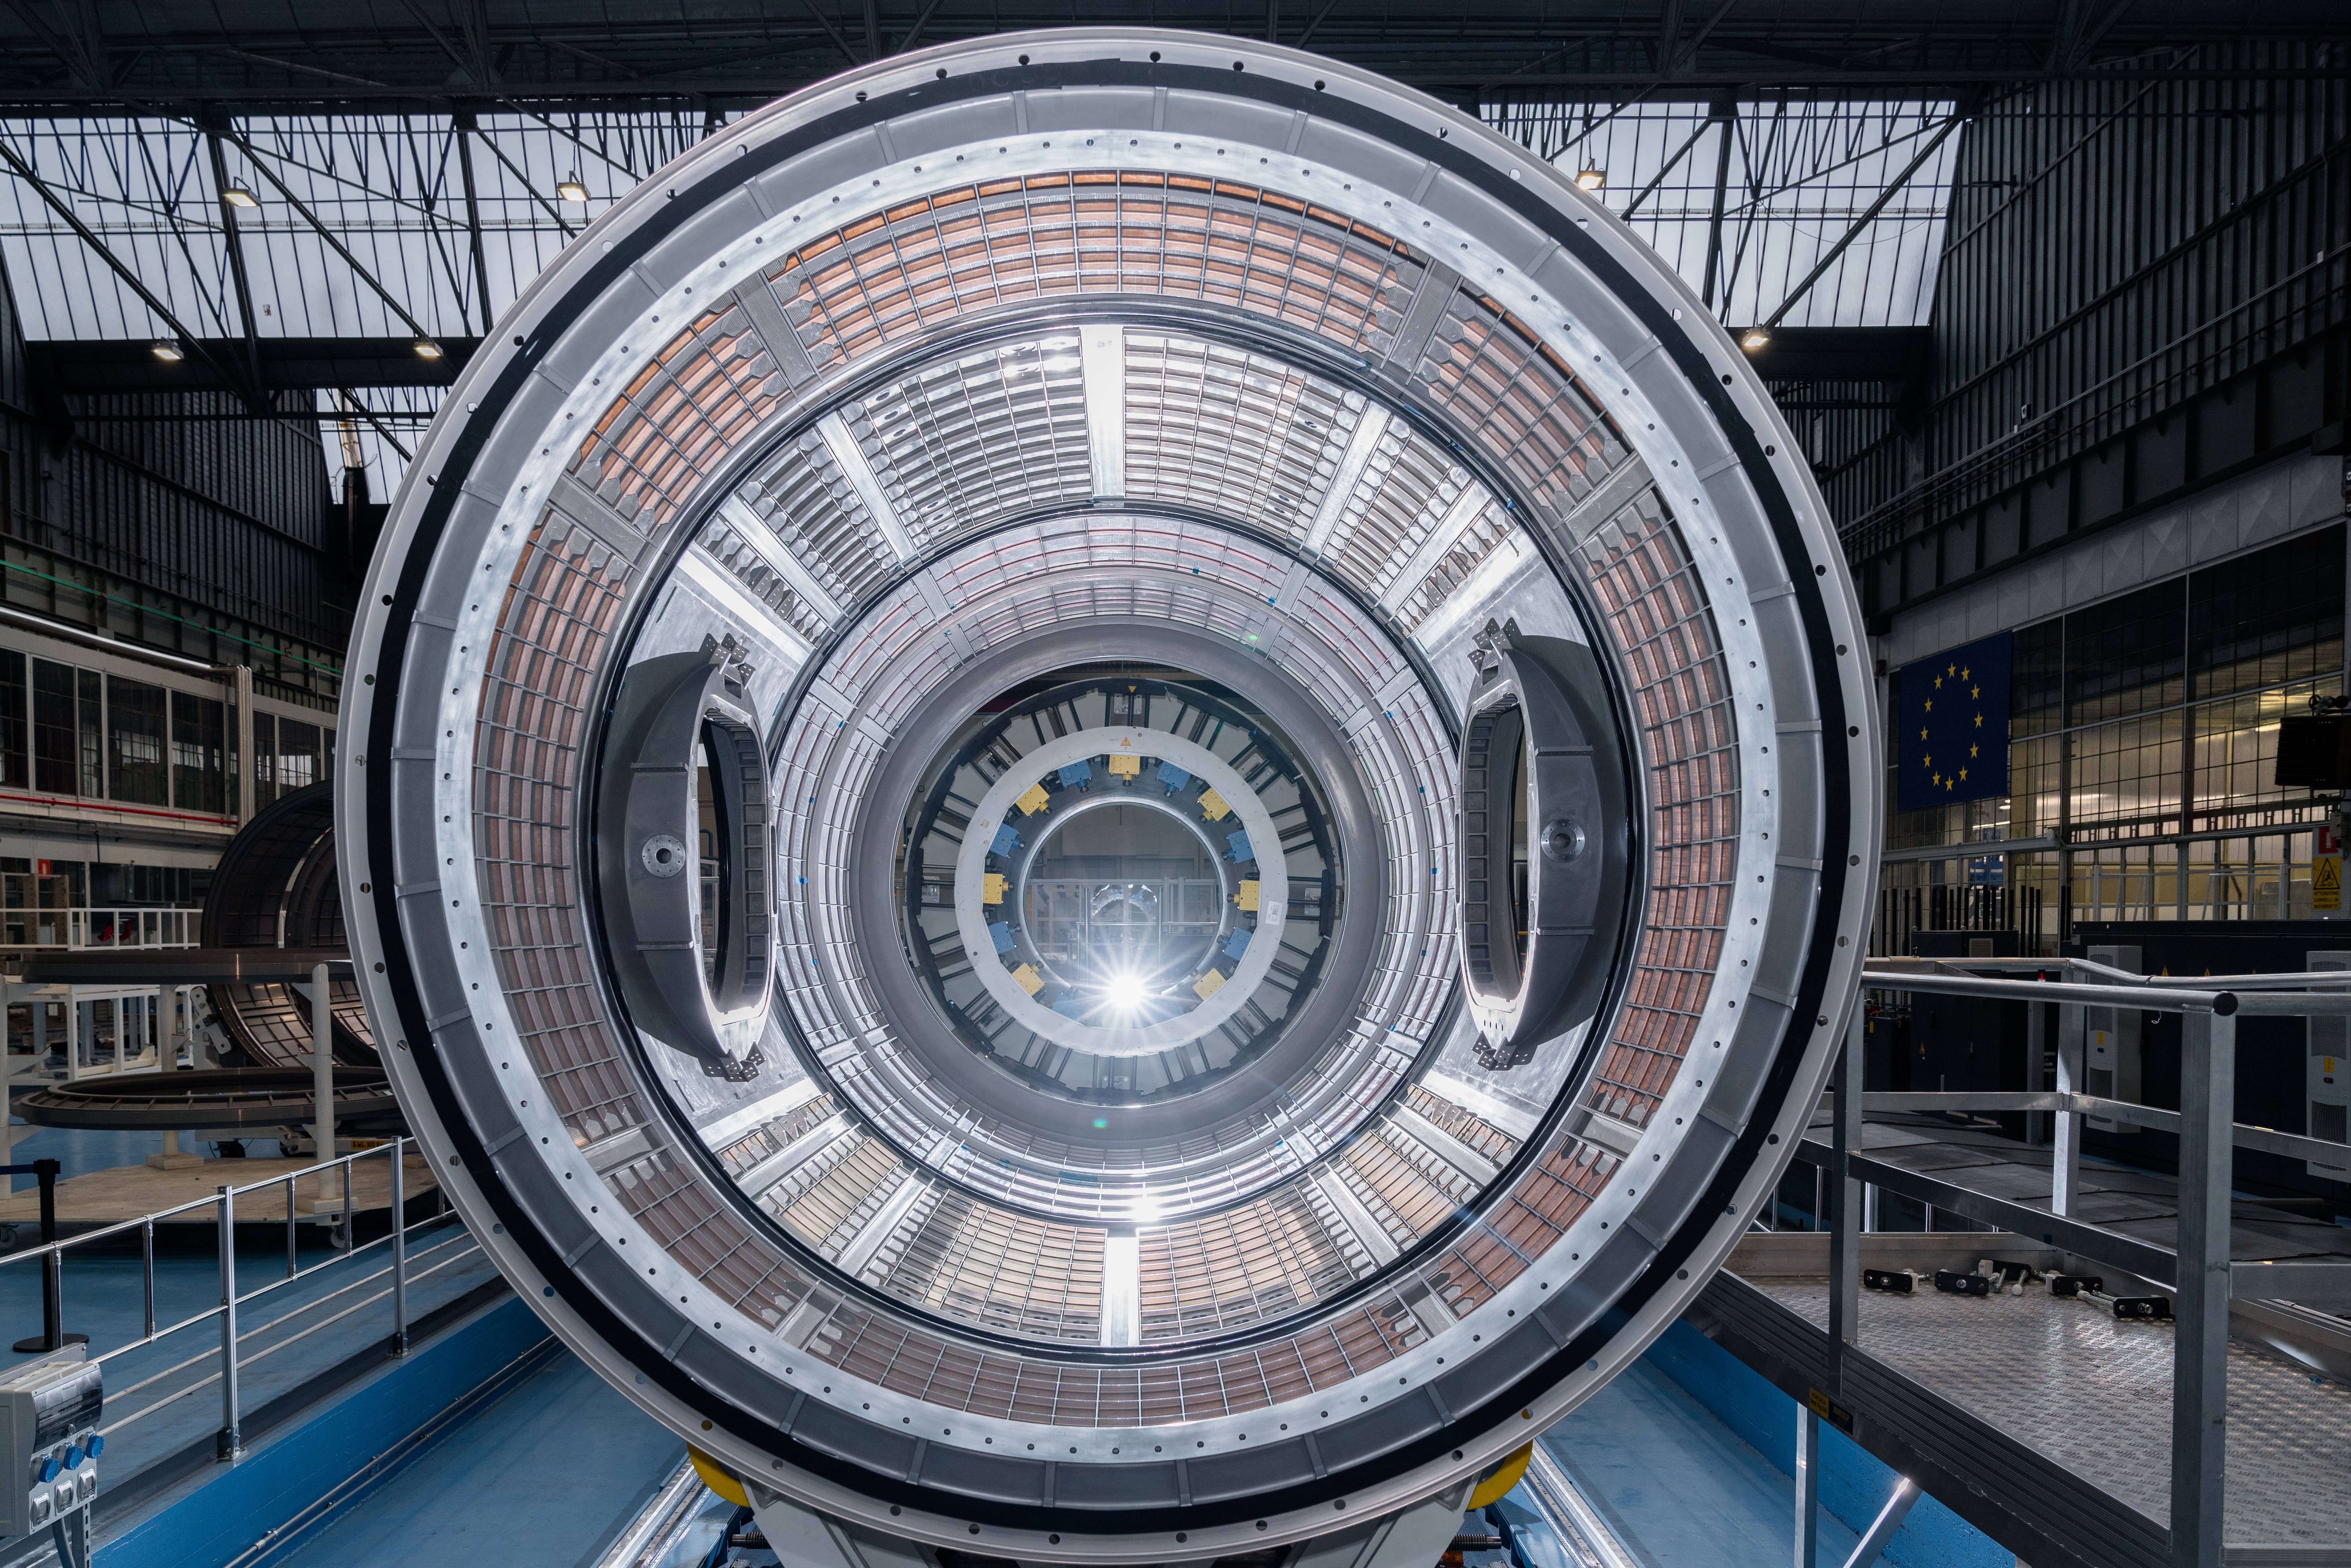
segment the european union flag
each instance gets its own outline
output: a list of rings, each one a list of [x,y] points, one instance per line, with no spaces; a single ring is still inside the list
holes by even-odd
[[[2006,632],[1907,664],[1901,668],[1896,742],[1899,763],[1898,807],[1904,810],[2007,795],[2011,633]]]

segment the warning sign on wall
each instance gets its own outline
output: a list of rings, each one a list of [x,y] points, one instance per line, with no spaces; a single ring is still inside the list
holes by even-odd
[[[2339,911],[2342,906],[2342,858],[2340,854],[2324,854],[2314,857],[2312,879],[2312,903],[2314,911]]]

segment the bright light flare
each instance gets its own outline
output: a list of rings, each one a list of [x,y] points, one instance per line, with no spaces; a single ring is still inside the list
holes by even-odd
[[[1122,973],[1109,977],[1102,988],[1104,999],[1113,1009],[1122,1012],[1133,1012],[1141,1009],[1149,998],[1148,988],[1142,975],[1132,973]]]

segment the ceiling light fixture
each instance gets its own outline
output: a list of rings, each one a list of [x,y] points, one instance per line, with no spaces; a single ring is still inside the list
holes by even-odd
[[[557,183],[556,193],[559,200],[569,203],[585,204],[589,199],[588,191],[578,175],[575,173]]]
[[[438,343],[429,339],[419,339],[414,343],[413,350],[418,357],[430,361],[436,361],[442,358],[444,350]]]
[[[1740,339],[1741,348],[1750,352],[1761,350],[1771,341],[1771,332],[1760,327],[1749,329]]]
[[[177,363],[184,359],[183,350],[176,340],[169,339],[158,339],[152,345],[152,352],[157,360],[166,363]]]
[[[1122,1012],[1132,1012],[1140,1009],[1148,999],[1148,989],[1143,976],[1130,971],[1114,974],[1104,984],[1102,989],[1105,1000],[1113,1008]]]
[[[258,200],[252,191],[239,183],[232,183],[224,188],[222,194],[224,200],[232,206],[246,209],[254,209],[258,207]]]
[[[1575,183],[1581,189],[1587,192],[1596,192],[1604,189],[1606,183],[1606,173],[1604,168],[1593,164],[1587,164],[1575,175]]]

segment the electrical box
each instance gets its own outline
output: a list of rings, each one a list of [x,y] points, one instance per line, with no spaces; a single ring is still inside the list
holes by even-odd
[[[2143,1009],[2085,1008],[2085,1076],[2082,1092],[2092,1096],[2136,1103],[2143,1103],[2141,1035],[2144,1018]],[[2134,974],[2143,973],[2141,949],[2137,946],[2089,946],[2085,956],[2093,962]],[[2127,1134],[2139,1131],[2133,1124],[2093,1117],[2087,1119],[2087,1126],[2104,1133]]]
[[[2338,1015],[2307,1018],[2306,1103],[2306,1131],[2309,1137],[2351,1145],[2351,1126],[2346,1126],[2346,1116],[2351,1116],[2351,1018]],[[2308,951],[2304,963],[2308,971],[2351,970],[2351,950]],[[2351,1182],[2351,1148],[2346,1148],[2342,1160],[2329,1164],[2315,1159],[2305,1164],[2308,1175]]]
[[[86,1347],[76,1343],[0,1374],[0,1537],[32,1534],[89,1506],[97,1495],[98,1463],[105,1441],[96,1429],[102,1409],[102,1366],[86,1359]]]

